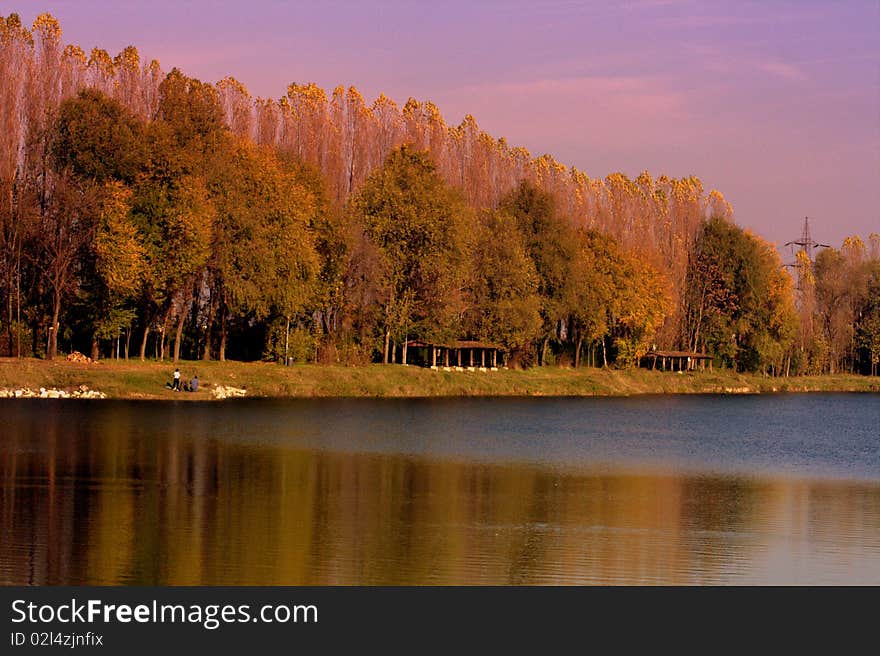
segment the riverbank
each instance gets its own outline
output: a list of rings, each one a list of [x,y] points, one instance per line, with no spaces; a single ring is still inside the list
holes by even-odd
[[[107,398],[175,400],[209,400],[229,395],[228,390],[243,389],[248,397],[408,397],[475,396],[623,396],[645,394],[816,392],[880,392],[880,378],[848,375],[771,378],[728,371],[672,373],[643,370],[533,368],[525,371],[436,371],[412,366],[374,365],[358,367],[299,365],[288,367],[266,363],[184,361],[178,364],[185,381],[198,374],[201,384],[197,393],[174,392],[165,387],[175,367],[173,363],[104,360],[97,363],[0,358],[0,390],[38,389],[77,390],[83,387],[103,393]]]

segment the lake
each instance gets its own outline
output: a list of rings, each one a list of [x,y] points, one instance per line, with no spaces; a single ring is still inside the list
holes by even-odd
[[[657,396],[621,398],[440,399],[434,400],[246,400],[218,403],[35,400],[0,400],[0,581],[4,584],[262,585],[361,584],[880,584],[880,396],[873,394],[785,394],[754,396]]]

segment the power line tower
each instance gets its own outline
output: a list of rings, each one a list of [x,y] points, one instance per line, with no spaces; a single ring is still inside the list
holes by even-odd
[[[802,355],[802,359],[807,358],[806,351],[813,342],[813,317],[815,309],[815,281],[813,271],[813,251],[817,248],[829,248],[830,246],[813,240],[810,230],[809,217],[805,217],[801,238],[784,244],[791,249],[794,261],[784,266],[796,270],[797,307],[800,317],[800,325],[799,348]]]
[[[812,239],[810,230],[809,217],[805,217],[801,239],[788,242],[784,245],[792,248],[795,246],[799,247],[797,252],[801,252],[806,255],[809,262],[812,262],[812,253],[813,249],[821,247],[828,248],[831,246],[817,242]],[[785,266],[797,267],[798,263],[796,262]]]

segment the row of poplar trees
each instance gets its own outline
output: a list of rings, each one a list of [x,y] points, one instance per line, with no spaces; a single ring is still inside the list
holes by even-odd
[[[383,94],[369,107],[354,87],[327,94],[314,84],[292,84],[280,100],[252,98],[244,86],[230,77],[212,86],[145,61],[132,46],[117,55],[62,44],[60,25],[46,13],[28,30],[15,15],[0,19],[0,296],[0,352],[27,357],[80,349],[94,356],[268,359],[333,362],[394,361],[409,338],[441,342],[468,337],[501,344],[519,364],[630,365],[651,347],[707,351],[729,366],[772,373],[876,369],[877,254],[874,242],[857,257],[852,244],[820,255],[797,269],[797,290],[772,246],[733,225],[731,208],[717,191],[706,194],[699,180],[613,174],[599,180],[486,135],[469,115],[459,126],[448,126],[434,105],[410,99],[402,109]]]

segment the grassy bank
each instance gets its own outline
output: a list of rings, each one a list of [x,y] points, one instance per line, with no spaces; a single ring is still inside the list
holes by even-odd
[[[880,378],[848,375],[778,378],[738,374],[728,371],[685,373],[666,373],[644,370],[625,370],[536,368],[525,371],[502,370],[495,372],[447,372],[395,365],[375,365],[357,367],[299,365],[287,368],[274,364],[230,362],[183,362],[179,364],[184,380],[198,373],[203,388],[195,394],[175,393],[165,388],[165,382],[170,380],[175,365],[168,363],[108,360],[95,364],[0,358],[0,389],[40,388],[75,389],[82,385],[103,392],[110,398],[207,400],[213,398],[212,389],[218,385],[245,388],[248,396],[271,397],[404,397],[449,396],[615,396],[663,393],[750,393],[823,391],[880,392]]]

